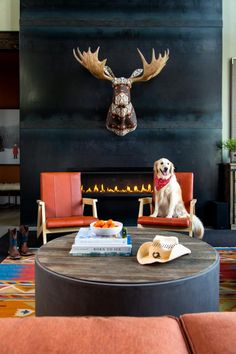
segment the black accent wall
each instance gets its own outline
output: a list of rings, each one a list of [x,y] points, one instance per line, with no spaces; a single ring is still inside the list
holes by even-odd
[[[221,0],[143,0],[117,1],[57,0],[21,0],[20,41],[21,171],[21,223],[36,224],[37,208],[36,201],[39,197],[39,175],[41,171],[65,171],[69,169],[77,169],[81,171],[103,168],[142,168],[152,167],[154,161],[162,157],[166,157],[173,161],[178,171],[193,171],[195,175],[195,196],[198,200],[196,213],[208,224],[208,201],[217,200],[219,191],[218,182],[218,165],[221,161],[221,153],[217,146],[221,138],[221,63],[222,41],[222,13]],[[122,76],[128,77],[135,69],[141,67],[141,61],[135,48],[139,48],[150,62],[152,48],[161,53],[169,47],[170,58],[166,66],[158,76],[150,81],[134,84],[131,90],[132,101],[138,120],[137,130],[123,137],[116,136],[105,128],[106,115],[111,101],[112,91],[110,82],[96,79],[73,58],[72,49],[77,46],[82,50],[87,50],[90,45],[93,51],[100,45],[100,59],[108,58],[107,62],[117,77]]]

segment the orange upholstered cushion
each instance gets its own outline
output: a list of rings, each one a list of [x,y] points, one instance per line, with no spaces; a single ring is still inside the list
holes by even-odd
[[[138,217],[138,224],[143,225],[158,226],[162,226],[181,227],[188,227],[190,223],[189,220],[189,218],[167,218],[159,217],[141,216],[143,217]]]
[[[221,313],[210,313],[188,314],[181,316],[181,322],[183,326],[185,331],[191,347],[194,354],[214,354],[218,353],[227,354],[236,354],[236,314],[232,312],[223,312]]]
[[[54,218],[47,218],[46,223],[47,228],[55,228],[72,227],[76,227],[89,226],[90,224],[91,223],[97,220],[97,219],[91,216],[71,216],[73,217]]]
[[[187,354],[188,352],[184,339],[182,335],[178,320],[168,317],[152,317],[146,318],[124,317],[41,317],[33,318],[14,319],[12,318],[0,319],[0,332],[1,354],[30,354],[35,353],[40,354],[44,353],[56,354],[74,353],[89,354],[102,354],[106,353],[113,354],[147,354],[151,353],[166,354]]]

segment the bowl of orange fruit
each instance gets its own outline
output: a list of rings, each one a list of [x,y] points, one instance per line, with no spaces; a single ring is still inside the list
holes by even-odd
[[[97,220],[97,221],[90,224],[90,227],[92,231],[93,232],[98,236],[105,236],[109,237],[110,236],[117,235],[121,232],[123,225],[122,223],[117,221],[112,221],[114,220],[110,219],[106,221],[104,220]]]

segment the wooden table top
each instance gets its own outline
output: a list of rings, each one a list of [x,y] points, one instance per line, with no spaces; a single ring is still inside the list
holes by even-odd
[[[73,279],[92,282],[121,284],[136,284],[153,283],[177,280],[194,276],[207,272],[218,260],[218,254],[216,250],[205,242],[184,235],[171,232],[163,232],[150,228],[143,229],[134,227],[128,227],[128,233],[131,234],[133,242],[132,255],[127,257],[115,256],[87,257],[71,256],[69,252],[74,241],[75,234],[68,235],[59,237],[42,246],[39,250],[36,257],[38,264],[45,269]],[[137,251],[141,244],[148,241],[152,241],[156,234],[163,235],[176,236],[179,238],[179,242],[190,249],[192,253],[163,264],[157,262],[149,265],[140,265],[137,261],[136,257]]]

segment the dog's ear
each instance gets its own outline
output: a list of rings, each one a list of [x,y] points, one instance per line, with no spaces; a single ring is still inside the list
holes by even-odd
[[[170,174],[173,175],[175,170],[174,164],[171,162],[170,170]]]
[[[158,166],[159,160],[156,160],[154,163],[153,168],[154,174],[157,174],[158,172]]]

